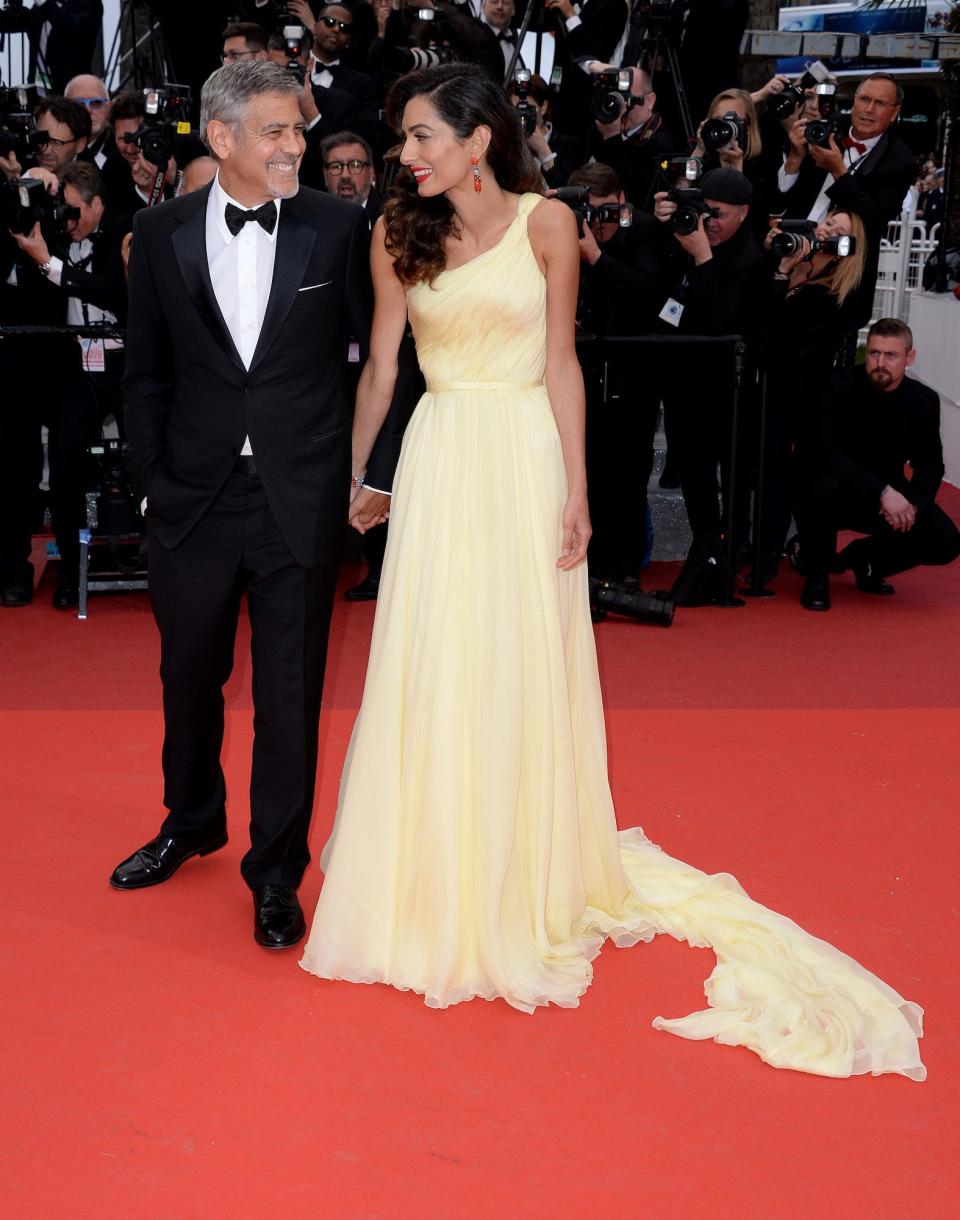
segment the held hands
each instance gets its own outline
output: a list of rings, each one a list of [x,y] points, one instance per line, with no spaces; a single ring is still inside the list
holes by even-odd
[[[570,494],[565,503],[562,520],[563,533],[561,554],[556,565],[559,570],[570,571],[586,559],[588,545],[592,532],[589,516],[586,492]]]
[[[387,494],[362,488],[352,490],[348,522],[362,535],[374,527],[387,521],[389,517],[391,497]]]
[[[890,527],[899,532],[907,532],[913,527],[916,517],[916,507],[894,488],[887,486],[880,497],[880,512]]]

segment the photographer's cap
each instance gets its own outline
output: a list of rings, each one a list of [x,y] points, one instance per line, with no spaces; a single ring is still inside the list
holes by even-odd
[[[743,173],[731,168],[724,167],[711,170],[702,177],[699,186],[704,198],[735,205],[747,205],[752,202],[753,190],[751,182]]]

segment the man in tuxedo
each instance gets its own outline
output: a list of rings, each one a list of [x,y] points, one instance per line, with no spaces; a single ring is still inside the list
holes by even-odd
[[[849,131],[830,137],[827,148],[808,144],[805,133],[808,122],[798,121],[789,132],[790,146],[779,169],[777,183],[779,198],[774,197],[772,212],[783,210],[788,218],[807,218],[818,223],[832,207],[855,212],[864,220],[868,243],[867,258],[857,296],[858,307],[853,324],[858,327],[869,319],[877,275],[881,239],[886,235],[887,225],[900,214],[904,198],[916,175],[916,160],[910,148],[889,130],[899,114],[904,92],[899,81],[885,73],[873,73],[859,84],[853,102]]]
[[[292,947],[305,932],[297,888],[309,860],[307,834],[314,794],[320,703],[330,614],[350,489],[351,401],[346,377],[349,334],[366,346],[371,316],[367,226],[360,208],[297,185],[304,140],[296,79],[271,61],[228,64],[210,76],[201,93],[201,126],[220,171],[211,186],[137,215],[130,267],[125,408],[135,484],[147,503],[151,600],[160,632],[165,728],[163,763],[167,816],[157,836],[117,867],[110,879],[115,888],[134,889],[166,881],[186,859],[216,851],[226,843],[225,785],[220,760],[224,726],[222,686],[230,675],[241,596],[246,591],[251,624],[255,729],[250,797],[250,846],[240,868],[254,895],[254,938],[265,947]],[[368,464],[369,482],[389,492],[400,440],[388,421]]]
[[[516,33],[512,26],[515,14],[515,0],[482,0],[479,21],[489,40],[501,52],[504,63],[503,72],[509,67],[516,43]],[[516,66],[525,67],[522,58],[518,56]]]
[[[80,103],[89,113],[92,127],[90,140],[78,159],[88,161],[101,170],[114,147],[113,133],[108,122],[110,107],[109,93],[103,81],[91,74],[81,74],[71,79],[67,85],[64,94],[66,99]]]
[[[561,128],[580,143],[583,155],[578,159],[585,160],[591,124],[590,101],[592,82],[589,70],[591,62],[609,63],[624,32],[628,17],[626,0],[584,0],[583,4],[570,0],[545,0],[545,8],[552,11],[557,28],[557,48],[555,61],[562,69],[562,77],[555,108],[556,121]]]
[[[343,57],[350,44],[355,17],[349,8],[340,4],[330,4],[322,9],[314,26],[314,46],[311,64],[311,81],[317,106],[322,115],[324,109],[326,92],[332,89],[348,94],[355,99],[357,110],[351,129],[359,131],[368,141],[376,138],[378,123],[378,103],[374,78],[345,63]]]
[[[634,66],[631,71],[631,94],[629,102],[619,117],[608,123],[596,120],[589,147],[592,158],[613,168],[621,179],[626,196],[636,207],[648,209],[661,161],[677,152],[678,147],[670,130],[664,126],[661,116],[656,110],[657,96],[649,73]]]

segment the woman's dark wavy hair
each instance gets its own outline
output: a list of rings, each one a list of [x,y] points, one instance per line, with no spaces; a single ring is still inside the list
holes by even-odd
[[[386,98],[385,115],[390,128],[400,132],[404,110],[412,97],[427,97],[441,119],[464,141],[481,125],[490,127],[491,137],[485,160],[501,189],[517,193],[531,192],[542,193],[544,188],[539,168],[525,140],[515,108],[508,101],[501,87],[477,65],[458,63],[427,68],[407,74],[396,82]],[[397,174],[385,205],[385,243],[400,281],[408,285],[423,281],[431,284],[444,268],[444,242],[454,231],[455,214],[445,195],[421,198],[413,174],[403,166]]]

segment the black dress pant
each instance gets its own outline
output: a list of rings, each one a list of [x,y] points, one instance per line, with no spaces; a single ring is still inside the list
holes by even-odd
[[[879,513],[879,498],[873,493],[863,494],[845,487],[836,479],[822,477],[806,500],[802,518],[802,539],[803,555],[810,577],[825,578],[830,569],[835,552],[838,529],[849,529],[868,536],[851,544],[858,559],[869,562],[874,576],[885,577],[921,565],[944,565],[960,556],[960,532],[949,517],[934,503],[918,509],[913,527],[904,533],[894,530]]]
[[[151,601],[161,637],[161,667],[165,729],[163,749],[164,802],[169,811],[162,833],[209,831],[212,835],[225,827],[225,783],[220,759],[224,730],[223,687],[232,670],[241,594],[247,594],[252,636],[254,735],[250,797],[250,847],[240,868],[251,889],[270,884],[298,885],[309,861],[307,837],[316,780],[319,715],[329,627],[339,555],[312,569],[298,564],[281,535],[257,475],[234,472],[197,526],[179,546],[168,550],[150,530],[149,568]]]

